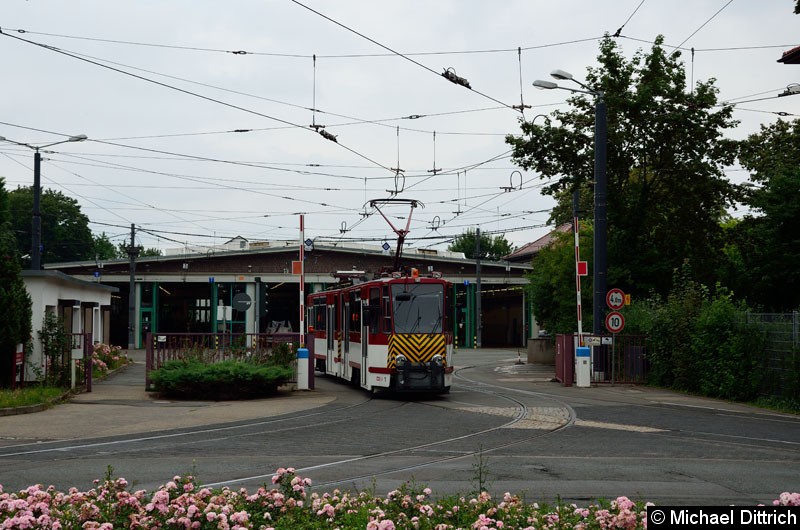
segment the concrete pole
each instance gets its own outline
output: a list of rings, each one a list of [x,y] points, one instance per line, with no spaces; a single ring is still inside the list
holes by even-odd
[[[475,348],[480,348],[482,345],[482,315],[481,292],[481,247],[480,228],[476,228],[476,244],[475,248],[476,256],[476,316],[475,314],[477,328],[476,335],[476,341]]]
[[[135,311],[136,303],[135,296],[135,275],[136,257],[138,252],[135,246],[135,225],[131,223],[131,233],[130,244],[128,248],[128,252],[130,263],[129,269],[130,273],[129,282],[128,331],[128,349],[131,350],[136,347],[136,316]]]
[[[40,168],[41,164],[41,156],[39,150],[35,148],[34,157],[34,173],[33,196],[32,227],[32,242],[30,270],[41,270],[41,215],[40,208],[41,186]]]
[[[605,301],[607,289],[607,130],[607,108],[601,92],[596,97],[595,148],[595,183],[594,206],[594,238],[593,319],[593,333],[598,336],[603,332],[605,312]]]

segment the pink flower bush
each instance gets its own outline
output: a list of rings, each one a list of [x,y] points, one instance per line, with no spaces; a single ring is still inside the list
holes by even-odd
[[[126,353],[122,352],[121,346],[112,346],[102,343],[98,343],[94,345],[91,361],[93,370],[96,376],[104,375],[111,370],[127,364],[131,362]]]
[[[773,505],[778,506],[800,506],[800,493],[795,493],[783,492],[779,497],[779,499],[773,501]]]
[[[291,529],[390,530],[432,529],[437,530],[554,530],[562,528],[624,530],[646,529],[646,505],[638,504],[626,497],[619,497],[611,502],[581,507],[573,504],[548,507],[524,503],[516,496],[506,492],[498,503],[485,492],[474,498],[451,498],[435,501],[429,488],[419,489],[405,485],[381,498],[365,493],[353,494],[336,490],[329,493],[306,492],[312,484],[310,479],[297,476],[293,468],[280,468],[273,477],[271,490],[264,486],[251,494],[245,489],[212,489],[203,487],[191,476],[176,476],[151,494],[129,490],[127,480],[108,477],[103,481],[95,481],[95,487],[85,492],[72,488],[65,493],[36,485],[17,492],[6,492],[0,484],[0,530],[82,530],[143,529],[287,530]],[[800,506],[800,493],[784,492],[773,505]]]

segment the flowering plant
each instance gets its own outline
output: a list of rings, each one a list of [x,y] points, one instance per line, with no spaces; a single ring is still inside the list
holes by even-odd
[[[121,351],[121,346],[112,346],[102,343],[95,343],[92,354],[92,362],[93,376],[96,377],[105,375],[110,371],[116,369],[131,362],[126,353]]]
[[[307,493],[312,480],[297,476],[293,468],[279,468],[272,479],[272,489],[265,485],[251,494],[244,488],[237,490],[204,488],[191,476],[177,476],[151,494],[141,490],[131,492],[124,478],[112,479],[110,470],[104,481],[96,481],[93,489],[83,492],[75,488],[60,493],[53,487],[32,486],[15,493],[5,493],[0,484],[0,529],[111,530],[115,528],[146,529],[152,528],[238,530],[250,529],[269,530],[297,529],[384,530],[552,530],[566,528],[609,530],[637,530],[646,528],[646,506],[624,497],[582,508],[572,504],[562,504],[550,507],[524,503],[519,497],[507,493],[495,500],[485,492],[473,498],[457,497],[435,500],[430,489],[405,485],[382,498],[364,492],[353,494],[336,489],[329,493]],[[777,505],[800,505],[800,494],[786,492],[773,502]]]

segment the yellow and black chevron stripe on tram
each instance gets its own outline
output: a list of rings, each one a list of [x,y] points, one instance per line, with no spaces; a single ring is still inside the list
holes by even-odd
[[[400,354],[404,355],[410,362],[417,363],[423,363],[428,362],[437,354],[442,356],[446,366],[446,348],[445,335],[439,334],[398,334],[389,336],[388,349],[388,368],[396,368],[396,356]]]

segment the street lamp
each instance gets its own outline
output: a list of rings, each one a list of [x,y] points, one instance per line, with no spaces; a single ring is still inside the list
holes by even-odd
[[[40,203],[41,193],[40,170],[41,159],[40,150],[45,148],[64,143],[71,142],[79,142],[87,139],[86,135],[80,134],[61,141],[39,146],[14,141],[0,136],[0,140],[14,144],[27,147],[34,150],[34,173],[33,196],[32,229],[32,245],[30,270],[40,270],[42,265],[41,262],[41,220]]]
[[[583,88],[581,89],[560,86],[554,82],[542,80],[533,81],[533,86],[544,89],[560,89],[572,92],[588,94],[595,98],[595,176],[594,199],[594,244],[593,297],[593,334],[598,335],[602,334],[604,324],[603,309],[605,302],[607,287],[607,167],[607,109],[602,91],[596,90],[573,78],[572,74],[561,70],[553,70],[550,75],[555,79],[574,82]]]

